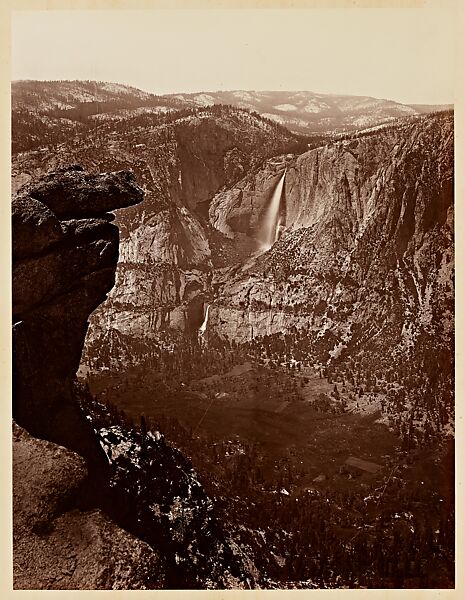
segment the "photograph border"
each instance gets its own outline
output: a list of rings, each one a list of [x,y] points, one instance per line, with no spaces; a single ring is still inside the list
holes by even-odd
[[[456,586],[454,590],[358,590],[253,590],[249,591],[229,590],[214,591],[200,590],[180,590],[104,592],[121,596],[136,594],[162,594],[162,599],[183,597],[188,594],[194,597],[207,594],[209,598],[246,598],[273,594],[281,600],[293,599],[304,594],[325,594],[325,598],[333,598],[342,593],[379,599],[406,598],[418,600],[465,597],[463,565],[463,521],[464,443],[464,426],[463,391],[465,387],[465,371],[461,369],[464,350],[465,315],[462,307],[465,284],[465,269],[460,260],[465,254],[465,237],[461,225],[465,224],[464,208],[458,199],[463,197],[465,189],[464,172],[456,166],[464,164],[465,144],[465,79],[462,74],[465,55],[464,27],[465,23],[465,2],[458,0],[215,0],[3,0],[0,10],[0,66],[1,74],[0,97],[0,121],[3,134],[0,141],[0,159],[3,171],[1,181],[3,201],[0,205],[1,236],[0,234],[2,307],[0,323],[0,381],[2,398],[1,409],[1,446],[3,461],[1,480],[3,493],[0,501],[2,544],[2,565],[0,587],[1,598],[15,597],[46,592],[12,591],[12,555],[11,394],[11,258],[10,197],[11,150],[10,127],[11,31],[10,26],[11,12],[17,10],[123,10],[204,9],[219,10],[227,8],[242,9],[318,9],[351,10],[355,8],[370,10],[389,8],[424,9],[441,7],[445,10],[456,10],[455,31],[450,30],[456,41],[455,136],[455,271],[456,391],[456,469]],[[67,597],[75,592],[59,590],[60,597]],[[96,596],[102,592],[85,592]]]

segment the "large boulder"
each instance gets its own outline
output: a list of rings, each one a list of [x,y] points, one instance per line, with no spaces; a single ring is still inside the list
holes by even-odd
[[[118,258],[118,246],[119,236],[117,227],[109,222],[95,230],[88,229],[89,235],[85,236],[82,232],[83,228],[77,229],[77,233],[66,235],[67,244],[54,245],[47,253],[14,261],[12,272],[13,304],[13,317],[19,317],[34,307],[47,302],[75,288],[77,282],[94,273],[106,268],[113,268]]]
[[[99,216],[109,211],[127,207],[139,203],[143,198],[143,191],[136,183],[133,173],[126,171],[121,171],[97,175],[84,172],[80,166],[75,166],[50,173],[40,179],[27,184],[17,192],[22,197],[31,197],[43,203],[60,219],[85,218]]]
[[[52,443],[34,438],[14,423],[13,428],[13,484],[14,589],[143,589],[163,586],[163,571],[158,555],[147,545],[113,523],[99,510],[80,511],[78,505],[80,488],[85,484],[87,473],[83,458],[70,451]]]
[[[12,249],[13,259],[21,258],[38,254],[43,250],[52,244],[63,239],[64,232],[58,219],[51,210],[47,208],[44,204],[33,198],[27,196],[22,198],[18,197],[14,198],[12,202],[12,229],[14,233],[12,241]]]

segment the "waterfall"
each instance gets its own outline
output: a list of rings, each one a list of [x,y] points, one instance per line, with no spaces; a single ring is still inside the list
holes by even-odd
[[[202,336],[203,336],[206,330],[207,325],[208,321],[209,310],[210,306],[208,303],[207,306],[203,323],[202,324],[199,329],[199,335]]]
[[[277,184],[269,205],[264,215],[263,224],[261,230],[262,250],[266,251],[279,239],[280,219],[280,209],[281,199],[286,171],[286,169]]]

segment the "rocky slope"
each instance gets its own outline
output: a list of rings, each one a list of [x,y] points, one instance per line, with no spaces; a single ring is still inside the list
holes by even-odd
[[[190,461],[177,449],[169,445],[150,419],[141,418],[139,426],[118,412],[114,405],[106,406],[96,401],[84,388],[80,390],[80,403],[91,422],[101,446],[107,457],[110,473],[110,512],[121,525],[149,544],[160,557],[163,567],[151,571],[147,584],[154,588],[163,587],[170,589],[222,589],[254,587],[258,584],[259,575],[252,562],[244,552],[238,551],[227,532],[227,523],[220,519],[215,504],[205,491]]]
[[[163,581],[159,557],[149,546],[117,526],[98,509],[82,511],[77,508],[80,489],[85,484],[87,473],[85,462],[80,456],[60,446],[32,437],[23,429],[15,424],[13,434],[13,509],[14,513],[13,536],[14,589],[61,589],[146,589],[147,585],[162,586]]]

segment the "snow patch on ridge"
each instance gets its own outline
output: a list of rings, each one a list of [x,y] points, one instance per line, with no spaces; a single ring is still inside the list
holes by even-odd
[[[297,107],[295,105],[291,104],[279,104],[281,105],[276,105],[273,107],[277,110],[288,112],[289,111],[296,111],[297,109]]]

